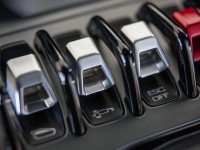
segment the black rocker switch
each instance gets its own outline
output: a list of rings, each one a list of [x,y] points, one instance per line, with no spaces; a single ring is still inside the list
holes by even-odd
[[[13,111],[5,111],[8,120],[18,120],[15,122],[20,129],[20,133],[17,129],[11,129],[11,131],[16,130],[15,132],[19,133],[18,136],[21,137],[20,134],[24,135],[25,139],[31,144],[40,144],[46,142],[50,140],[54,140],[62,136],[65,132],[62,114],[61,114],[58,102],[52,86],[47,78],[40,65],[34,53],[30,47],[24,42],[18,42],[6,45],[1,47],[1,70],[4,76],[4,80],[6,84],[6,92],[4,93],[3,104],[6,109],[8,104]],[[15,115],[11,114],[15,111]]]
[[[91,38],[87,37],[82,39],[70,42],[66,45],[68,50],[67,52],[67,56],[69,63],[72,67],[74,71],[74,75],[76,78],[77,88],[83,113],[87,119],[90,123],[96,125],[108,122],[122,117],[123,113],[123,108],[121,103],[121,99],[115,86],[114,81],[110,72],[102,58],[93,41]]]
[[[140,84],[140,88],[142,96],[144,100],[148,105],[152,106],[156,106],[167,103],[176,99],[179,97],[179,93],[175,83],[168,69],[169,67],[169,63],[167,58],[158,41],[148,27],[145,22],[141,21],[127,25],[123,26],[121,30],[124,38],[129,42],[132,47],[134,56],[136,61],[136,66],[138,74]]]

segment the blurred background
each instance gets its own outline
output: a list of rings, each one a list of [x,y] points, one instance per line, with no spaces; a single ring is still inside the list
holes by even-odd
[[[0,0],[0,17],[5,19],[9,19],[9,17],[16,17],[16,16],[24,18],[42,14],[58,10],[62,9],[71,8],[76,7],[74,6],[84,5],[88,3],[96,2],[99,1],[103,1],[101,0]]]

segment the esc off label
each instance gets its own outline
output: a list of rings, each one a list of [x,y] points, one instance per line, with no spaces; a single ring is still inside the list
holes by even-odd
[[[151,97],[152,100],[156,102],[164,99],[167,99],[169,94],[168,93],[164,87],[162,86],[159,87],[148,91],[147,90],[147,94]]]

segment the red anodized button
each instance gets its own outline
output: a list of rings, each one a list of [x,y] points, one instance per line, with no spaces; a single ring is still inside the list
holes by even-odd
[[[194,56],[194,60],[195,62],[200,60],[200,13],[194,8],[188,8],[183,10],[177,11],[173,14],[173,18],[184,28],[185,28],[188,34],[190,41]]]

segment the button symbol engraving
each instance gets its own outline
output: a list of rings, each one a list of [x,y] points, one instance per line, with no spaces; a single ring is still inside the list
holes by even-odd
[[[167,90],[162,86],[148,91],[147,92],[150,97],[151,96],[161,93],[165,92]]]
[[[167,91],[166,93],[166,89],[162,86],[148,91],[147,90],[147,94],[152,98],[152,100],[156,102],[157,101],[163,100],[169,97],[167,96],[169,95]]]
[[[161,94],[157,96],[152,97],[153,102],[154,101],[157,101],[162,100],[167,98],[169,94],[168,93],[164,93],[162,94]]]
[[[100,119],[101,118],[103,114],[107,114],[107,113],[115,111],[114,110],[114,108],[112,107],[110,108],[109,108],[98,110],[93,110],[93,117],[97,119]]]

